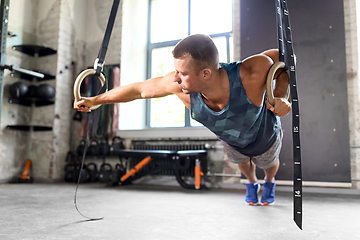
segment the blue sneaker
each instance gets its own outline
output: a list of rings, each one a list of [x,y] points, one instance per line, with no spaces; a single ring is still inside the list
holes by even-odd
[[[249,182],[251,183],[246,183],[246,195],[245,199],[246,203],[250,205],[254,205],[258,204],[258,193],[260,189],[260,184],[258,183],[253,183]]]
[[[270,182],[264,181],[264,188],[261,200],[261,204],[265,206],[269,205],[273,205],[275,202],[275,182]]]

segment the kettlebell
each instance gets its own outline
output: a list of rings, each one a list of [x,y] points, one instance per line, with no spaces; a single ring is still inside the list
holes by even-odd
[[[65,172],[64,180],[67,182],[75,182],[77,180],[76,177],[77,176],[79,175],[76,172],[76,165],[72,163],[70,163],[64,166],[66,167],[64,168]]]
[[[100,166],[99,177],[99,181],[103,183],[104,183],[110,182],[111,178],[110,180],[110,175],[112,171],[112,166],[110,164],[106,163],[105,163]]]
[[[99,154],[99,148],[98,144],[99,145],[97,140],[96,139],[92,139],[90,142],[89,147],[89,155],[94,156],[98,156]]]
[[[121,138],[117,136],[115,136],[112,140],[111,151],[116,150],[125,149],[125,147],[123,143]]]
[[[87,140],[83,139],[82,140],[81,139],[77,148],[77,155],[79,156],[83,156],[85,149],[86,141]]]
[[[99,179],[99,173],[97,169],[97,165],[94,163],[90,163],[86,165],[86,168],[90,176],[89,181],[90,182],[97,182]]]
[[[110,155],[110,146],[107,139],[104,138],[100,140],[100,142],[98,146],[98,152],[99,156],[105,157],[106,156]]]
[[[120,164],[116,164],[114,170],[112,171],[110,175],[110,179],[112,183],[112,185],[118,185],[120,181],[120,179],[125,173],[125,172],[121,166]]]
[[[79,179],[80,184],[81,183],[89,182],[90,178],[90,175],[86,168],[81,169],[81,165],[79,163],[76,167],[76,178],[75,182],[77,182]],[[79,178],[79,174],[80,176],[80,181]],[[80,174],[81,172],[81,176]]]

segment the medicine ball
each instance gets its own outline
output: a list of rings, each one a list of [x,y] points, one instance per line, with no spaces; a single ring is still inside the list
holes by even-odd
[[[9,89],[10,93],[11,96],[15,98],[24,98],[27,94],[28,90],[28,86],[23,83],[19,81],[12,84]]]
[[[42,84],[37,87],[37,96],[40,98],[46,99],[50,99],[54,98],[55,94],[55,90],[51,85],[47,84]]]
[[[28,86],[28,91],[26,95],[27,97],[32,98],[36,98],[37,96],[37,86],[31,85]]]

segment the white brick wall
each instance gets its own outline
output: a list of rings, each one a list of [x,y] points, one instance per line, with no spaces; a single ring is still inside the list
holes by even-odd
[[[42,10],[47,11],[38,22],[38,44],[47,45],[59,50],[55,56],[46,57],[38,59],[38,67],[56,75],[56,81],[50,82],[56,89],[56,96],[54,105],[34,109],[33,122],[38,122],[53,126],[53,131],[47,134],[43,133],[39,133],[33,134],[33,142],[30,148],[30,156],[36,160],[38,166],[35,170],[35,177],[52,181],[63,178],[66,154],[70,148],[70,137],[73,110],[72,105],[73,95],[72,91],[75,78],[80,71],[87,67],[92,66],[97,55],[103,38],[112,4],[112,0],[101,1],[89,0],[78,3],[73,0],[55,0],[50,7],[48,1]],[[106,56],[106,64],[116,64],[120,63],[121,34],[121,8],[119,8],[116,22],[114,27],[109,45],[109,50]],[[74,21],[79,20],[89,25],[81,26]],[[79,11],[79,7],[84,7],[87,11],[83,10]],[[84,14],[84,16],[78,16],[78,14]],[[86,31],[82,31],[85,26]],[[79,6],[82,2],[83,6]],[[71,62],[75,62],[74,66]]]
[[[62,80],[57,78],[57,68],[58,54],[36,58],[37,68],[50,73],[56,76],[56,80],[50,80],[43,83],[45,83],[55,87],[56,94],[55,105],[49,105],[45,106],[33,108],[31,124],[37,125],[52,126],[54,131],[42,132],[35,132],[31,133],[31,141],[29,144],[29,156],[33,161],[33,174],[36,181],[53,181],[54,177],[54,171],[53,167],[55,158],[57,153],[54,149],[54,143],[56,138],[54,132],[56,128],[54,124],[54,112],[55,106],[61,103],[56,100],[57,96],[63,94],[57,88],[57,84]],[[40,0],[39,10],[42,14],[40,19],[38,19],[37,32],[37,43],[35,44],[48,46],[58,50],[59,38],[60,33],[59,28],[60,21],[61,1],[59,0],[55,0],[44,2],[44,0]],[[33,85],[38,85],[44,82],[36,82]]]
[[[22,79],[10,77],[10,72],[6,69],[3,81],[4,85],[4,90],[3,103],[1,107],[1,120],[0,143],[0,182],[4,182],[11,181],[15,178],[19,177],[23,169],[28,156],[28,144],[30,136],[28,132],[5,129],[7,125],[25,124],[31,120],[31,108],[15,104],[7,103],[10,97],[9,90],[9,86],[16,81],[20,81]],[[24,68],[32,68],[36,66],[32,63],[32,58],[17,51],[12,51],[12,46],[23,43],[31,44],[35,42],[36,38],[34,31],[36,19],[37,2],[22,0],[12,0],[10,3],[9,18],[9,24],[8,29],[18,35],[13,38],[8,38],[6,50],[6,64]],[[18,17],[21,16],[27,16],[27,21]],[[26,84],[30,83],[26,81],[22,81]]]
[[[56,179],[63,179],[64,172],[63,171],[65,163],[65,159],[70,147],[70,126],[72,121],[71,116],[72,109],[73,89],[74,76],[71,67],[75,38],[75,29],[74,29],[71,17],[71,12],[74,12],[73,5],[70,5],[68,0],[61,0],[60,12],[59,31],[58,35],[59,37],[57,49],[58,49],[57,58],[56,90],[56,94],[53,119],[53,145],[54,153],[50,163],[53,168],[53,170],[51,178]]]
[[[106,29],[109,16],[113,1],[114,0],[102,0],[104,1],[88,0],[88,10],[87,15],[88,23],[86,27],[87,29],[87,45],[86,66],[93,66],[95,60],[98,54],[103,38]],[[108,48],[105,60],[105,64],[120,64],[121,40],[121,35],[122,1],[121,1],[116,18]]]

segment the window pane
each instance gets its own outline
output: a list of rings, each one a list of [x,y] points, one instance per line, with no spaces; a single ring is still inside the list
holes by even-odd
[[[151,43],[158,43],[181,39],[188,35],[188,6],[189,0],[151,0]],[[227,32],[232,32],[232,0],[191,0],[191,19],[191,30],[190,34],[201,33],[210,35]],[[185,126],[185,108],[182,102],[174,95],[161,98],[148,100],[150,103],[150,127],[180,127]],[[167,47],[165,48],[159,48],[152,50],[151,67],[151,78],[162,76],[174,70],[172,52],[173,47]],[[226,37],[218,37],[213,39],[219,51],[219,58],[220,62],[228,62],[227,46]],[[192,119],[190,119],[190,126],[201,126],[203,125]],[[229,49],[232,51],[232,41]],[[232,59],[232,54],[229,58]]]
[[[183,103],[175,95],[150,100],[150,127],[180,127],[185,125],[185,108]],[[172,55],[172,51],[173,47],[168,47],[164,48],[160,48],[152,50],[152,78],[157,77],[163,76],[168,73],[174,70],[174,61]]]
[[[174,71],[174,60],[172,55],[172,51],[174,47],[166,47],[162,48],[152,49],[152,62],[151,60],[152,65],[151,74],[151,78],[163,76],[168,73],[172,71]]]
[[[208,35],[217,33],[228,32],[232,32],[232,0],[191,0],[191,34],[199,33],[208,34]]]
[[[226,41],[226,37],[219,37],[217,38],[213,38],[213,40],[218,50],[219,54],[219,62],[222,62],[227,63],[227,52]]]
[[[151,0],[151,42],[153,43],[166,41],[173,40],[182,39],[183,37],[188,35],[188,0]]]
[[[151,110],[150,123],[150,127],[181,127],[185,126],[185,109],[184,104],[180,101],[176,95],[172,95],[162,98],[151,99]]]

